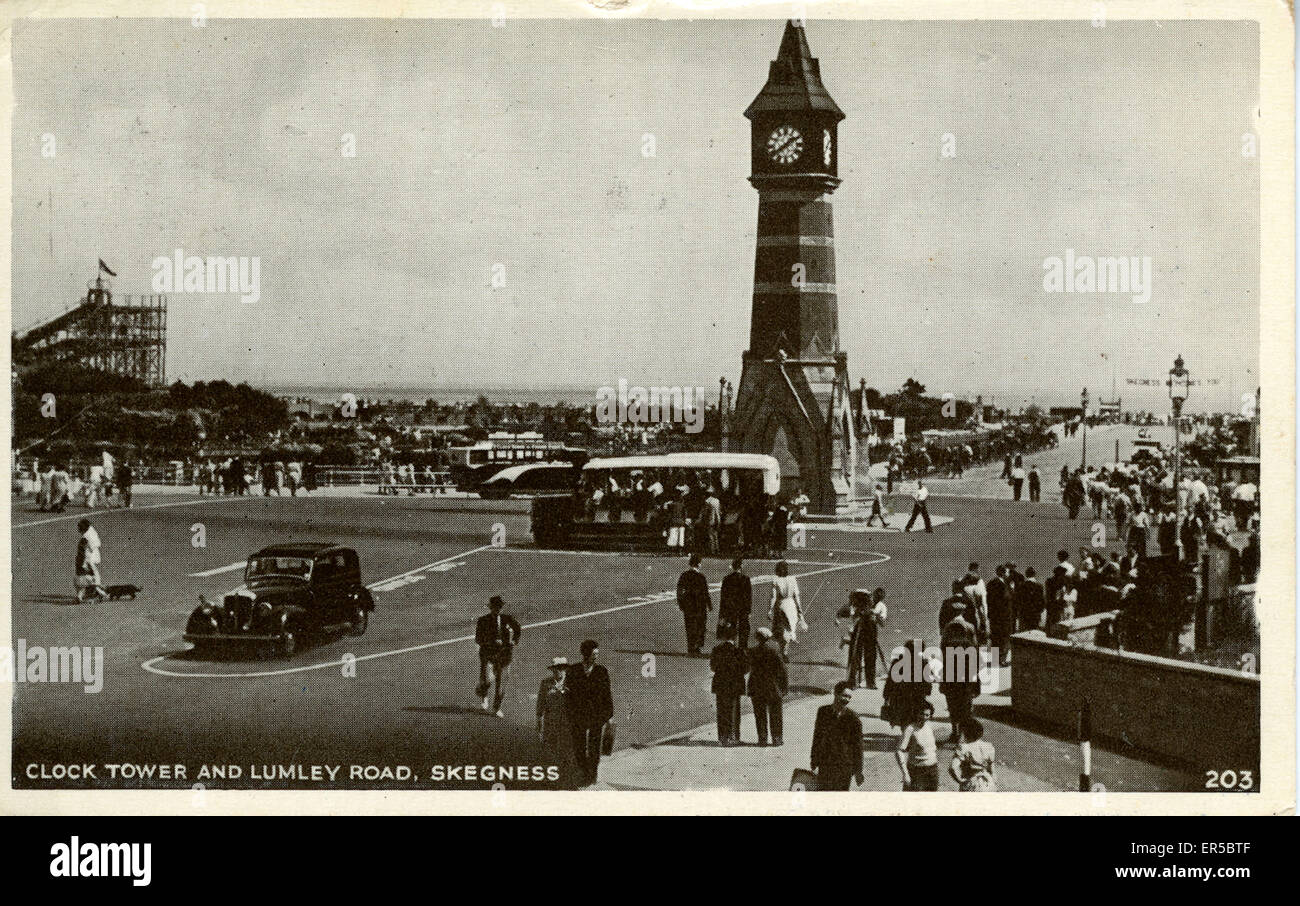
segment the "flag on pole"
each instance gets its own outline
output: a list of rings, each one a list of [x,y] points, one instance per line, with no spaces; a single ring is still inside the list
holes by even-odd
[[[112,276],[117,276],[115,272],[111,270],[102,258],[98,260],[99,270],[107,273]]]

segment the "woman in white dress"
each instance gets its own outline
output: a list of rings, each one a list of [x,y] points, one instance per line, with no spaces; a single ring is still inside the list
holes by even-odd
[[[790,576],[788,564],[783,560],[776,563],[769,612],[773,635],[778,641],[783,659],[788,662],[788,645],[797,641],[796,627],[806,628],[799,588],[796,577]]]

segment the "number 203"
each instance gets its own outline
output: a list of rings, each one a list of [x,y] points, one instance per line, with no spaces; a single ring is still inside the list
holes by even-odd
[[[1252,771],[1246,770],[1241,771],[1225,770],[1221,771],[1206,770],[1206,789],[1222,789],[1227,790],[1234,789],[1246,791],[1253,788],[1253,780]]]

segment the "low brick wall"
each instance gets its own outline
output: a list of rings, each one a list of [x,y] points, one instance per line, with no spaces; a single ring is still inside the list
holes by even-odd
[[[1083,646],[1048,637],[1038,630],[1015,635],[1012,640],[1013,671],[1011,697],[1016,714],[1072,732],[1084,699],[1090,701],[1094,738],[1114,745],[1122,752],[1128,745],[1174,759],[1198,771],[1253,770],[1258,783],[1260,736],[1260,684],[1258,674],[1250,674],[1131,652]]]
[[[1060,622],[1049,628],[1048,633],[1050,637],[1076,645],[1086,645],[1109,648],[1114,648],[1114,624],[1120,611],[1108,611]]]

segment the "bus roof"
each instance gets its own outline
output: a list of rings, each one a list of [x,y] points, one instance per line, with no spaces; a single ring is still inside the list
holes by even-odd
[[[778,461],[774,457],[762,454],[719,452],[689,452],[658,455],[628,456],[592,459],[584,466],[584,470],[702,469],[751,470],[762,470],[764,477],[764,493],[776,495],[780,490],[780,469]]]

